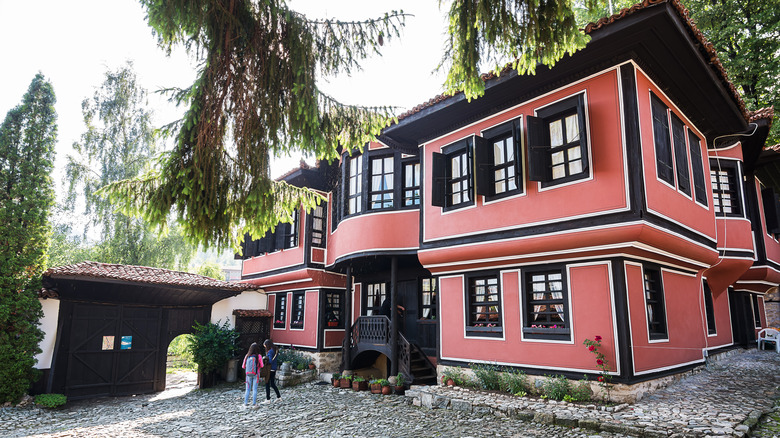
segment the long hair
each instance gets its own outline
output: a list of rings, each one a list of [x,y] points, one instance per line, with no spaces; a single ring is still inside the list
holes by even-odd
[[[252,343],[249,348],[247,355],[248,356],[252,355],[256,355],[260,354],[260,346],[256,343]]]
[[[267,352],[268,351],[272,349],[276,350],[275,349],[275,346],[273,342],[269,339],[266,339],[263,344]]]

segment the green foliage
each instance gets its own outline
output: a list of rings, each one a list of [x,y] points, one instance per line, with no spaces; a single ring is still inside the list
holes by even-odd
[[[592,398],[593,392],[590,387],[590,385],[586,376],[584,376],[576,385],[572,385],[569,393],[570,400],[566,401],[583,402],[588,401]]]
[[[196,365],[193,357],[188,347],[191,341],[192,335],[188,334],[182,334],[172,340],[168,347],[167,353],[169,362],[169,366],[167,368],[167,372],[170,372],[178,370],[196,370]]]
[[[501,389],[500,367],[490,364],[480,364],[472,363],[470,366],[475,375],[478,384],[482,389],[491,390],[497,390]]]
[[[388,380],[383,378],[376,380],[376,383],[384,387],[385,386],[389,386],[390,384]]]
[[[511,394],[516,395],[522,393],[524,396],[528,390],[526,373],[521,370],[515,369],[505,369],[500,375],[500,389]]]
[[[447,93],[463,91],[468,101],[484,93],[484,83],[480,76],[482,64],[489,64],[494,74],[500,74],[504,63],[512,61],[512,68],[521,73],[534,73],[538,63],[551,66],[566,54],[583,48],[590,38],[578,29],[572,2],[565,0],[538,2],[523,0],[452,0],[448,15],[449,19],[448,38],[440,68],[448,68],[448,74],[444,86]],[[586,6],[590,8],[596,6],[601,0],[586,0]],[[440,6],[445,2],[440,0]]]
[[[71,263],[76,263],[87,259],[107,263],[117,263],[175,269],[185,269],[197,248],[185,240],[181,226],[169,226],[166,220],[164,232],[158,234],[151,231],[142,219],[132,218],[115,210],[106,197],[99,194],[101,188],[109,184],[137,176],[149,168],[158,152],[152,121],[152,113],[147,107],[146,90],[138,85],[130,62],[115,71],[106,71],[104,83],[96,90],[92,99],[85,99],[82,104],[83,119],[87,129],[73,146],[77,156],[69,156],[66,167],[68,194],[65,207],[73,214],[78,199],[83,200],[89,221],[82,234],[86,236],[90,228],[97,228],[101,237],[96,244],[86,247]]]
[[[199,372],[206,373],[213,371],[221,367],[231,358],[236,354],[236,348],[235,343],[239,335],[236,331],[230,328],[226,320],[222,325],[212,323],[202,324],[196,322],[193,328],[193,332],[192,336],[189,340],[188,349],[198,367]]]
[[[396,377],[396,386],[404,386],[405,384],[405,377],[403,373],[398,373],[398,374]]]
[[[335,373],[332,375],[332,379],[334,379],[338,380],[342,378],[341,374],[337,373]]]
[[[41,289],[41,276],[47,263],[46,254],[49,247],[51,233],[49,218],[54,201],[52,175],[57,126],[54,105],[56,99],[51,85],[39,72],[32,81],[20,104],[8,112],[0,128],[0,315],[0,402],[16,401],[26,392],[38,373],[33,367],[35,363],[34,356],[41,351],[38,345],[44,335],[37,325],[43,313],[36,293]]]
[[[739,90],[748,108],[754,110],[772,105],[776,108],[780,108],[780,66],[780,2],[776,0],[755,0],[747,1],[725,0],[686,0],[685,4],[689,9],[692,17],[699,29],[714,46],[719,58],[728,74],[729,79]],[[780,142],[780,123],[774,123],[767,142],[769,146]]]
[[[542,386],[542,394],[547,398],[555,400],[563,400],[566,395],[570,395],[571,391],[571,385],[569,380],[561,374],[556,376],[547,376]]]
[[[52,393],[48,394],[41,394],[34,397],[34,402],[38,405],[49,408],[56,408],[63,405],[67,402],[67,397],[62,394],[57,394]]]
[[[309,364],[313,362],[313,359],[309,356],[302,354],[294,349],[286,348],[280,348],[278,353],[277,360],[281,363],[287,362],[291,363],[291,368],[298,370],[302,370],[308,368]]]
[[[279,221],[290,222],[292,210],[302,206],[308,210],[323,200],[317,192],[270,180],[270,155],[288,154],[298,151],[327,160],[337,159],[340,146],[361,148],[392,120],[392,108],[368,108],[343,105],[317,88],[318,78],[358,70],[360,61],[377,52],[384,41],[398,35],[405,15],[394,12],[375,19],[358,22],[345,22],[334,20],[312,20],[288,8],[284,1],[253,2],[248,0],[237,0],[226,3],[220,0],[140,0],[146,10],[148,22],[158,36],[160,45],[169,49],[180,44],[197,57],[202,68],[195,82],[185,90],[171,90],[173,100],[189,105],[184,118],[165,129],[176,136],[176,148],[162,156],[156,168],[137,178],[113,184],[107,191],[125,213],[139,215],[155,225],[164,226],[173,209],[187,236],[205,246],[238,247],[245,232],[258,239]]]
[[[352,382],[357,383],[364,382],[367,380],[363,377],[359,376],[355,376],[352,378]]]
[[[445,381],[451,378],[456,386],[467,386],[471,384],[471,380],[467,377],[465,373],[461,367],[450,367],[445,370],[442,374],[443,380]]]
[[[224,280],[225,276],[221,266],[213,262],[205,262],[197,268],[196,272],[197,274],[219,280]]]

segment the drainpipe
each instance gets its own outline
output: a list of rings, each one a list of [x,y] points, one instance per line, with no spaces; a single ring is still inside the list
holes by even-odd
[[[391,344],[391,371],[390,375],[393,376],[398,374],[398,327],[399,321],[397,291],[397,256],[392,256],[391,261],[391,281],[390,290],[391,296],[391,336],[390,340]]]

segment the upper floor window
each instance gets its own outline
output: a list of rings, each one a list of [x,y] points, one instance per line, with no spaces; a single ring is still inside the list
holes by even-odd
[[[691,165],[693,172],[693,183],[696,203],[697,202],[707,207],[708,204],[708,191],[706,185],[701,146],[701,142],[698,136],[688,129],[688,140],[691,159]]]
[[[324,319],[327,326],[331,328],[336,327],[342,327],[343,314],[342,305],[342,299],[343,293],[341,292],[329,291],[324,294],[324,304],[323,308],[324,314]]]
[[[432,205],[448,208],[457,208],[473,204],[473,158],[472,153],[474,137],[469,137],[443,149],[441,154],[433,153],[432,174]]]
[[[366,297],[365,306],[367,316],[376,316],[382,314],[382,306],[388,297],[386,289],[386,283],[375,283],[371,284],[367,284],[365,296]]]
[[[722,162],[715,161],[711,163],[711,181],[713,193],[713,205],[716,215],[721,216],[741,216],[741,206],[738,183],[736,175],[736,168],[729,164]]]
[[[580,94],[544,108],[537,111],[537,117],[527,117],[528,123],[529,157],[529,179],[542,182],[543,187],[585,178],[589,175],[588,143],[584,95]]]
[[[521,123],[519,118],[482,132],[483,137],[475,137],[476,193],[484,196],[488,199],[501,197],[519,192],[522,188],[522,158],[520,144]]]
[[[363,156],[359,155],[348,159],[348,180],[347,178],[348,195],[345,200],[346,201],[347,215],[362,212],[362,178]]]
[[[276,294],[276,299],[274,317],[274,328],[285,328],[286,324],[287,294],[285,293]]]
[[[664,103],[654,95],[651,95],[651,101],[653,125],[653,132],[655,149],[657,174],[660,179],[674,186],[675,179],[670,137],[668,109]]]
[[[502,330],[500,292],[499,280],[497,275],[473,277],[468,279],[467,300],[467,334],[481,336],[501,336]]]
[[[293,248],[298,246],[299,232],[299,212],[297,209],[292,212],[292,219],[291,223],[281,223],[277,225],[276,236],[277,242],[276,249],[286,249]]]
[[[679,118],[674,114],[670,113],[672,132],[672,137],[674,148],[676,169],[677,181],[677,188],[683,193],[689,196],[691,195],[690,177],[688,164],[685,131],[685,126]]]
[[[645,302],[649,337],[651,340],[662,339],[668,339],[665,310],[663,285],[662,282],[661,271],[658,269],[644,266],[644,278]]]
[[[403,164],[403,204],[405,207],[412,206],[416,206],[420,204],[420,162],[409,162]]]
[[[292,296],[291,315],[291,321],[290,328],[302,329],[304,324],[305,296],[305,292],[301,291],[302,292],[293,292]]]
[[[424,319],[433,320],[437,319],[437,299],[438,291],[436,278],[423,278],[421,283],[420,306],[420,319]]]
[[[326,241],[326,231],[327,227],[326,223],[327,219],[326,214],[326,204],[321,204],[312,209],[310,216],[311,218],[311,245],[315,247],[324,248]]]
[[[370,202],[370,209],[374,210],[379,209],[386,209],[393,208],[394,204],[394,161],[393,156],[385,157],[371,158],[371,179]]]
[[[761,192],[762,203],[763,207],[767,233],[775,235],[780,234],[780,199],[772,188],[763,188]]]
[[[530,338],[558,340],[570,340],[570,323],[568,313],[568,304],[567,287],[563,269],[553,269],[555,270],[536,271],[532,270],[525,273],[525,290],[523,296],[524,319],[523,330],[525,337]]]

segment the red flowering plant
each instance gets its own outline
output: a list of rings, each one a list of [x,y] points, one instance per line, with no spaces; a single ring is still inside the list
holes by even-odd
[[[601,370],[598,380],[599,384],[603,391],[604,402],[609,402],[611,386],[610,381],[612,376],[609,373],[609,364],[604,354],[600,351],[602,338],[600,335],[595,335],[594,340],[588,339],[584,340],[584,344],[590,352],[594,353],[596,357],[596,364]]]

